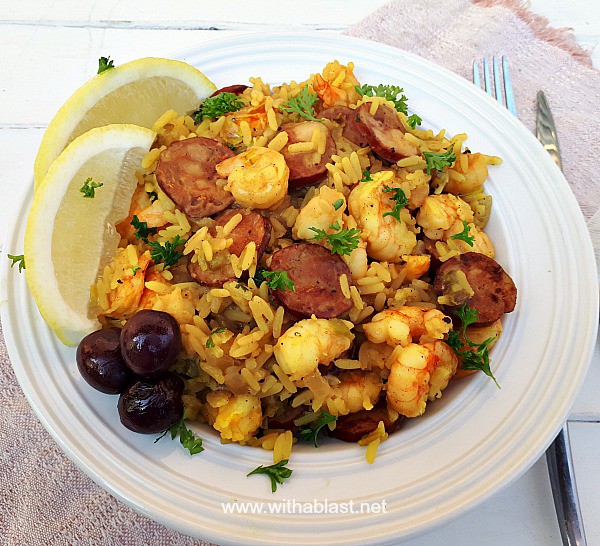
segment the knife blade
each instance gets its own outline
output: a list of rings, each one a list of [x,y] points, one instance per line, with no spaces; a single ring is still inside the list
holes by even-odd
[[[580,508],[572,462],[567,424],[566,423],[546,452],[546,457],[555,507],[562,539],[565,546],[583,546],[587,545]],[[536,135],[538,139],[550,155],[558,167],[562,169],[562,162],[554,120],[548,103],[544,93],[540,90],[537,94],[536,123]]]
[[[562,162],[554,120],[551,111],[544,93],[540,90],[537,94],[536,125],[536,135],[538,139],[560,169],[562,170]]]

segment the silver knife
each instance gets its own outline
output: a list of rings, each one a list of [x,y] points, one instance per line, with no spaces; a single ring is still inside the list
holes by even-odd
[[[572,461],[567,424],[563,428],[546,452],[546,457],[554,501],[563,544],[567,546],[587,546],[579,503]],[[549,105],[543,92],[538,90],[537,97],[536,136],[540,142],[548,152],[556,164],[560,169],[562,163],[554,121]]]

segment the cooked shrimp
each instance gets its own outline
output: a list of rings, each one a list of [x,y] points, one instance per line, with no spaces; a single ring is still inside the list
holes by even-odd
[[[243,207],[261,209],[266,209],[279,203],[287,194],[288,187],[289,169],[282,154],[267,148],[253,147],[246,151],[223,161],[216,166],[216,170],[221,177],[226,177],[228,181],[224,189],[231,192],[237,203]]]
[[[279,337],[274,348],[274,355],[280,367],[294,382],[315,372],[320,364],[328,364],[338,357],[349,348],[354,337],[351,331],[353,324],[348,321],[337,319],[322,319],[313,318],[301,320]]]
[[[449,170],[460,174],[463,177],[450,177],[444,188],[446,192],[459,195],[474,192],[481,188],[488,175],[486,156],[479,153],[470,153],[468,154],[460,154],[454,164]],[[467,157],[467,168],[465,172],[462,168],[464,165],[462,159],[463,155]]]
[[[442,339],[452,326],[451,318],[445,315],[440,310],[415,306],[405,306],[395,309],[389,309],[376,314],[369,323],[363,325],[364,331],[370,342],[377,343],[386,343],[393,347],[399,345],[406,346],[413,342],[413,339],[425,336],[434,339]]]
[[[376,373],[365,371],[347,371],[338,376],[340,383],[332,386],[332,393],[330,397],[333,404],[328,404],[328,408],[338,408],[338,415],[345,415],[349,413],[354,413],[364,409],[371,410],[379,398],[383,385],[381,377]]]
[[[361,237],[367,244],[367,252],[370,257],[377,260],[397,263],[401,261],[401,255],[410,253],[416,245],[416,235],[407,227],[413,223],[409,212],[405,207],[400,210],[400,221],[390,215],[394,208],[395,201],[391,199],[392,193],[384,190],[398,186],[392,171],[384,171],[373,175],[373,181],[362,182],[353,189],[348,198],[348,208],[361,231]]]
[[[132,266],[128,249],[136,247],[129,245],[129,247],[119,249],[117,254],[111,265],[113,272],[113,277],[116,281],[111,281],[110,291],[106,294],[109,306],[103,315],[117,319],[129,319],[138,309],[140,300],[141,300],[145,285],[145,276],[146,270],[152,262],[148,250],[138,258],[136,266]]]
[[[451,236],[462,232],[464,228],[463,220],[474,227],[473,222],[474,216],[469,204],[453,194],[441,194],[439,195],[431,195],[426,198],[416,217],[417,223],[422,229],[425,236],[433,240],[448,240]]]
[[[248,440],[254,435],[261,425],[263,417],[260,398],[253,395],[235,395],[222,391],[214,391],[208,395],[207,400],[210,407],[207,409],[212,426],[221,433],[221,438],[238,442]]]
[[[340,192],[327,186],[323,186],[316,195],[303,206],[295,221],[292,231],[294,238],[299,239],[310,240],[315,237],[315,232],[309,228],[322,229],[328,234],[337,231],[329,227],[337,222],[340,227],[342,224],[342,218],[346,203],[344,195]],[[322,243],[324,246],[324,239]]]
[[[387,400],[389,405],[399,413],[407,417],[417,417],[424,413],[427,401],[441,396],[441,392],[447,385],[449,380],[456,371],[457,360],[452,350],[442,340],[422,345],[410,344],[406,347],[398,346],[394,351],[389,359],[390,369],[387,385]]]
[[[151,228],[156,228],[164,226],[168,223],[164,216],[166,200],[155,200],[153,203],[148,195],[142,186],[137,186],[132,198],[129,214],[126,218],[115,225],[118,232],[122,239],[134,244],[138,242],[135,236],[137,230],[132,225],[133,217],[136,216],[140,222],[146,222],[146,227]]]
[[[359,99],[359,95],[354,87],[360,85],[353,73],[353,64],[349,62],[348,66],[341,65],[337,60],[326,65],[321,74],[315,74],[313,85],[314,90],[327,108],[336,104],[347,104],[351,102],[355,102]]]

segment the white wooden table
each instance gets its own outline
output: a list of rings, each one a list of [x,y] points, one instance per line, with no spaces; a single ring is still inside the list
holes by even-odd
[[[363,1],[335,0],[327,2],[308,0],[298,3],[267,0],[259,3],[259,10],[245,0],[232,0],[228,2],[203,2],[148,0],[144,2],[64,0],[60,2],[47,0],[0,1],[0,98],[0,147],[3,151],[0,177],[0,240],[4,239],[7,224],[12,218],[12,212],[31,181],[33,161],[45,127],[58,108],[80,83],[96,70],[98,57],[108,55],[119,61],[145,56],[165,56],[219,35],[260,30],[310,29],[325,32],[340,32],[386,2],[382,0]],[[544,456],[533,467],[515,482],[471,513],[409,544],[485,546],[512,544],[537,546],[561,544]],[[600,381],[600,351],[597,347],[589,378],[573,409],[569,422],[576,473],[589,545],[600,545],[600,472],[597,464],[600,452],[600,398],[596,395]],[[600,68],[600,0],[530,0],[532,11],[548,17],[554,27],[572,27],[580,44],[593,51],[594,65]]]

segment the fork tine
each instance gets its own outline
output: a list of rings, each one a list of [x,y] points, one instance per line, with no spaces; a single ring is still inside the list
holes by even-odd
[[[485,89],[488,95],[494,97],[493,90],[489,68],[489,64],[486,57],[483,61],[483,73],[484,77]]]
[[[503,97],[501,81],[499,64],[498,57],[494,55],[493,58],[493,71],[495,91],[495,96],[498,101],[502,103],[506,107],[508,106],[503,101]]]
[[[481,88],[481,83],[480,78],[479,67],[477,61],[473,61],[473,82],[476,86]]]
[[[502,56],[502,66],[504,85],[504,89],[506,100],[506,108],[516,116],[517,116],[517,112],[512,85],[512,84],[508,67],[508,62],[505,56]]]

